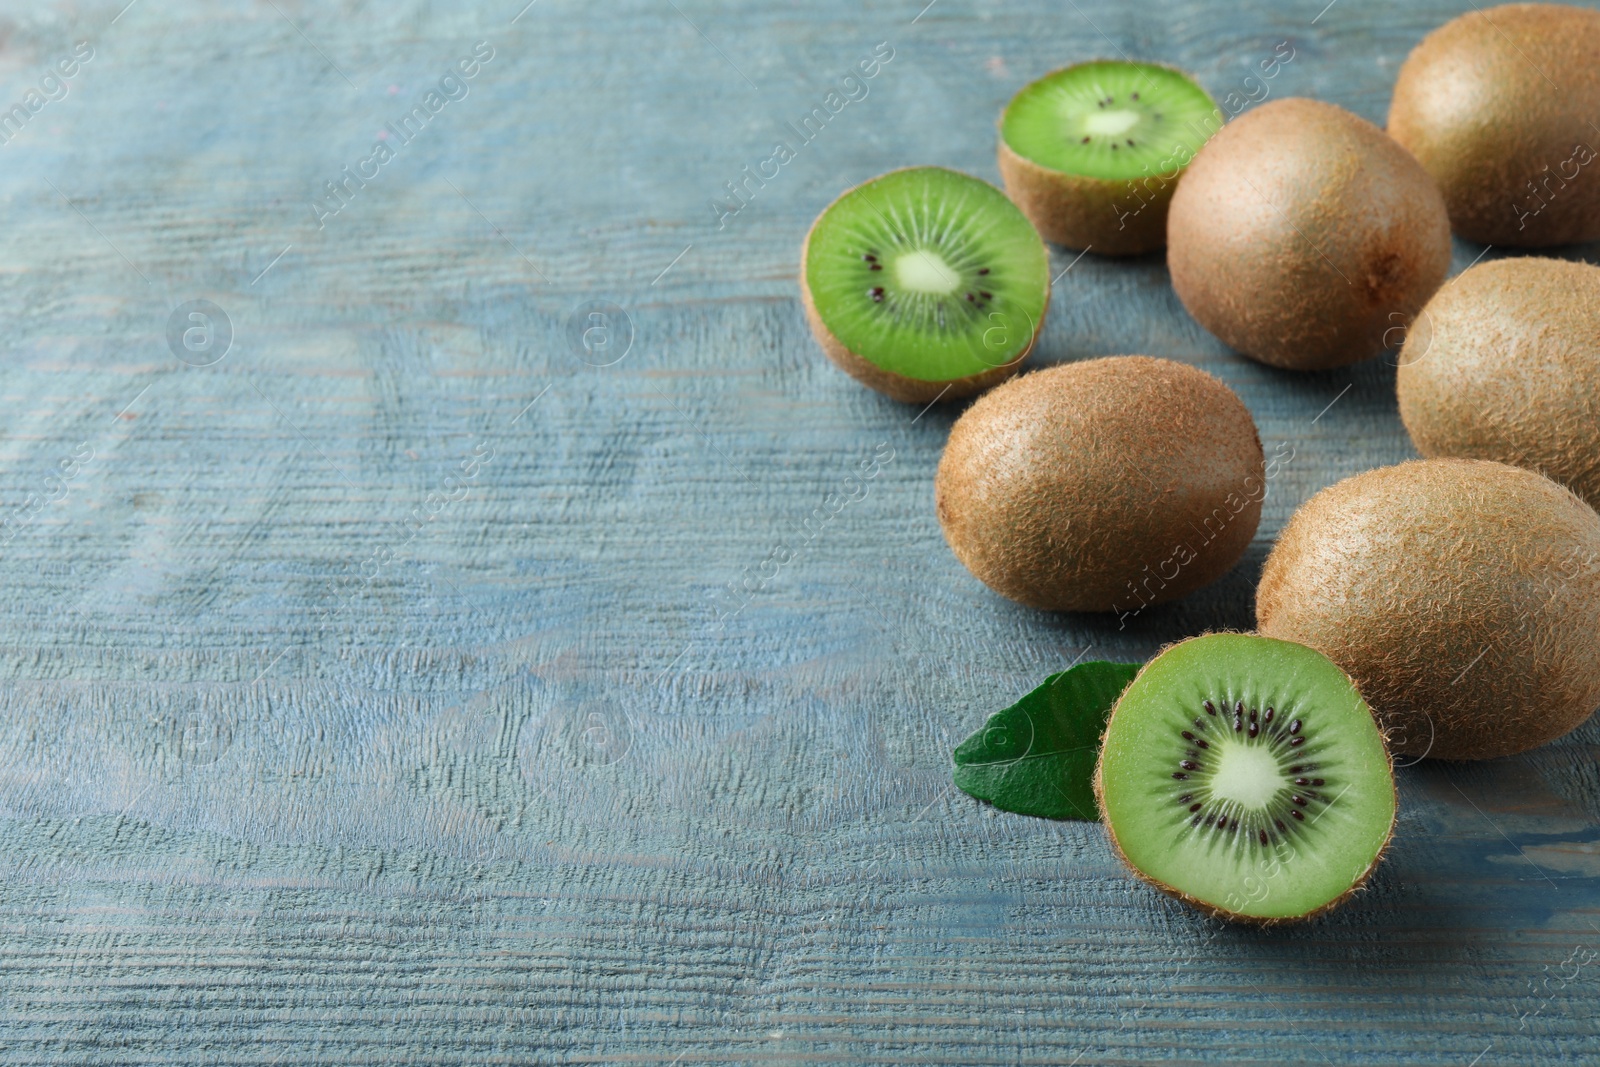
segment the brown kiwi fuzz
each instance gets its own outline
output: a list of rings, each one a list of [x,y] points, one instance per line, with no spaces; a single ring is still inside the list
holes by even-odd
[[[1129,256],[1156,251],[1165,246],[1167,209],[1177,182],[1154,182],[1141,201],[1135,198],[1133,181],[1114,181],[1067,174],[1040,165],[1016,153],[1002,138],[998,148],[998,167],[1007,192],[1030,217],[1046,240],[1069,248],[1091,250],[1102,255]],[[1134,215],[1128,205],[1137,203],[1141,209]]]
[[[1464,459],[1426,459],[1368,471],[1321,490],[1294,513],[1267,560],[1257,593],[1257,624],[1264,635],[1305,643],[1347,670],[1386,727],[1394,750],[1412,757],[1483,759],[1519,753],[1562,736],[1584,722],[1600,704],[1600,518],[1573,493],[1536,473],[1495,462]]]
[[[956,421],[939,464],[935,485],[936,508],[943,533],[957,557],[981,581],[1008,598],[1042,610],[1138,612],[1150,604],[1172,600],[1210,583],[1233,567],[1254,537],[1265,492],[1264,457],[1252,415],[1235,393],[1215,377],[1187,364],[1144,356],[1119,356],[1059,365],[1014,379],[983,396]]]
[[[1388,132],[1417,158],[1441,188],[1455,232],[1468,239],[1500,246],[1537,248],[1600,239],[1600,74],[1600,12],[1564,4],[1512,4],[1470,11],[1430,32],[1400,66],[1388,117]]]
[[[1410,329],[1399,361],[1397,389],[1401,418],[1423,456],[1488,459],[1535,470],[1573,490],[1593,507],[1600,508],[1600,349],[1600,266],[1546,258],[1512,258],[1479,263],[1455,278],[1435,295]]]
[[[1370,358],[1389,345],[1445,279],[1451,260],[1450,225],[1443,201],[1429,174],[1398,144],[1373,125],[1335,105],[1301,98],[1287,98],[1265,104],[1229,122],[1195,157],[1173,195],[1168,218],[1168,262],[1174,288],[1186,308],[1201,325],[1237,351],[1269,365],[1298,370],[1328,369]]]

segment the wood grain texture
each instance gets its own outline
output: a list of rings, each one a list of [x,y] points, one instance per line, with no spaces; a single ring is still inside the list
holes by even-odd
[[[1386,362],[1303,377],[1232,356],[1182,313],[1159,258],[1079,261],[1059,279],[1036,363],[1137,351],[1191,361],[1231,384],[1255,413],[1267,452],[1290,448],[1247,560],[1214,587],[1128,621],[1038,614],[997,599],[964,572],[942,542],[932,508],[933,469],[956,409],[918,412],[868,392],[826,363],[806,332],[796,290],[799,241],[815,212],[843,188],[896,165],[942,163],[994,180],[994,116],[1021,83],[1075,58],[1126,52],[1191,68],[1220,100],[1284,39],[1297,50],[1270,93],[1318,95],[1381,122],[1396,65],[1422,34],[1468,4],[1301,4],[962,2],[724,6],[701,0],[518,3],[10,3],[0,9],[0,101],[19,101],[81,39],[95,56],[0,149],[4,234],[0,592],[0,1060],[8,1064],[1174,1063],[1539,1064],[1600,1059],[1600,725],[1515,760],[1405,769],[1393,857],[1353,905],[1307,929],[1261,933],[1213,925],[1124,877],[1097,826],[1006,816],[952,791],[948,752],[987,715],[1080,655],[1135,659],[1201,629],[1250,626],[1252,589],[1267,547],[1297,503],[1342,475],[1410,456]],[[722,227],[711,203],[881,41],[895,58]],[[320,228],[309,205],[481,40],[494,58]],[[203,297],[226,310],[233,348],[210,367],[179,362],[165,340],[172,309]],[[591,300],[625,307],[633,337],[625,359],[601,368],[577,359],[567,323]],[[858,500],[826,502],[872,456],[887,457]],[[1456,271],[1482,250],[1458,244]]]

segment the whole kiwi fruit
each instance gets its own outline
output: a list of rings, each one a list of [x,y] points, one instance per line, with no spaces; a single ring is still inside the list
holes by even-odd
[[[1408,333],[1396,379],[1400,413],[1415,445],[1424,456],[1449,456],[1495,460],[1536,470],[1573,490],[1591,505],[1600,508],[1600,268],[1584,263],[1542,258],[1513,258],[1478,264],[1455,278],[1431,300]]]
[[[973,574],[1000,594],[1038,609],[1135,613],[1147,605],[1179,597],[1222,576],[1240,558],[1256,530],[1265,489],[1263,453],[1252,417],[1242,401],[1221,381],[1187,364],[1143,356],[1118,356],[1065,364],[1009,380],[977,400],[953,426],[936,477],[936,506],[943,533],[958,558]]]
[[[1451,255],[1449,220],[1436,186],[1416,160],[1377,127],[1335,105],[1301,98],[1287,98],[1262,105],[1225,125],[1195,156],[1173,194],[1168,217],[1168,259],[1173,285],[1184,306],[1202,326],[1245,355],[1274,366],[1306,371],[1341,366],[1377,355],[1423,305],[1447,276]]]
[[[1567,5],[1513,4],[1468,12],[1428,34],[1400,67],[1388,117],[1388,132],[1420,161],[1441,189],[1455,231],[1466,239],[1503,246],[1538,247],[1600,239],[1600,168],[1593,167],[1600,136],[1600,12]]]
[[[1324,653],[1350,675],[1388,732],[1390,748],[1410,756],[1476,760],[1518,753],[1559,737],[1583,723],[1600,703],[1600,517],[1573,493],[1536,473],[1487,460],[1426,459],[1364,472],[1318,492],[1294,514],[1267,560],[1257,594],[1257,621],[1263,635],[1302,642]]]

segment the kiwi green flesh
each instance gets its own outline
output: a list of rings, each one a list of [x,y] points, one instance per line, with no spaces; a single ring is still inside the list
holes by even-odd
[[[1194,155],[1221,123],[1220,113],[1209,95],[1183,73],[1163,66],[1116,61],[1096,61],[1065,68],[1027,85],[1010,103],[1001,122],[1001,135],[1015,153],[1051,170],[1103,179],[1126,180],[1171,173]]]
[[[1389,756],[1372,714],[1347,676],[1327,658],[1304,645],[1244,634],[1214,634],[1174,645],[1148,664],[1116,704],[1104,741],[1098,780],[1105,820],[1124,859],[1149,881],[1213,913],[1263,922],[1308,917],[1338,902],[1363,881],[1387,845],[1397,805]]]
[[[1016,361],[1031,347],[1049,298],[1048,254],[1035,228],[999,190],[978,179],[941,168],[919,167],[889,173],[857,187],[836,200],[814,224],[805,252],[805,284],[822,325],[850,352],[889,373],[916,380],[940,382],[971,377]]]

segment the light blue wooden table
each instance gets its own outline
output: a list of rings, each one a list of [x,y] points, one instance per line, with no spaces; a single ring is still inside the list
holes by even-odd
[[[1323,923],[1267,934],[1214,925],[1125,878],[1098,827],[999,814],[950,788],[949,750],[986,715],[1078,656],[1133,659],[1205,628],[1250,626],[1252,587],[1271,539],[1300,500],[1347,473],[1408,457],[1386,361],[1311,377],[1274,372],[1228,353],[1182,312],[1159,257],[1123,263],[1052,253],[1060,276],[1037,363],[1137,351],[1188,360],[1226,379],[1254,410],[1267,449],[1291,448],[1248,559],[1216,587],[1132,622],[1034,614],[978,586],[943,545],[932,508],[932,472],[956,409],[918,413],[861,389],[819,357],[795,298],[799,243],[812,216],[843,188],[891,167],[934,162],[994,179],[994,116],[1024,81],[1074,59],[1125,52],[1190,67],[1218,97],[1319,95],[1381,122],[1397,65],[1422,34],[1467,3],[1147,3],[954,0],[727,6],[699,0],[503,3],[118,0],[45,5],[12,1],[0,17],[0,107],[3,238],[0,315],[0,1063],[11,1064],[1281,1064],[1538,1064],[1600,1060],[1600,724],[1515,760],[1405,769],[1398,841],[1368,893]],[[727,192],[881,44],[893,58],[734,213]],[[861,461],[881,465],[866,494],[806,525]],[[1283,40],[1295,55],[1268,84],[1250,74]]]

